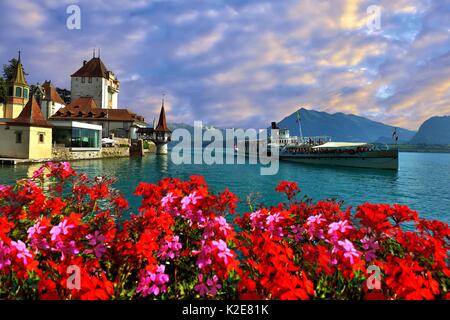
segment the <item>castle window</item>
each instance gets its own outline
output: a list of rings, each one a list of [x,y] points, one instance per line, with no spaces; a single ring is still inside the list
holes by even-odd
[[[16,97],[22,97],[22,88],[20,87],[16,87],[15,94]]]
[[[28,99],[28,89],[25,88],[23,92],[23,96],[24,98]]]
[[[82,77],[81,79],[81,83],[85,83],[85,77]]]
[[[21,144],[22,142],[22,132],[20,131],[21,132],[16,132],[16,144]]]
[[[39,133],[39,143],[44,143],[44,133]]]
[[[92,83],[92,77],[89,77],[88,80],[89,83]]]

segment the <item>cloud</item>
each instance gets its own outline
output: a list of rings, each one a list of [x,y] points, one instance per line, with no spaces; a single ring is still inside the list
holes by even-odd
[[[222,40],[224,36],[224,32],[227,30],[227,26],[223,24],[218,26],[215,30],[195,39],[184,45],[178,48],[175,54],[180,57],[193,56],[206,53],[212,49],[218,42]]]
[[[6,0],[0,2],[0,12],[9,12],[0,19],[0,58],[3,63],[15,56],[20,48],[30,84],[50,79],[58,86],[70,88],[70,76],[92,53],[92,48],[101,48],[101,56],[107,67],[117,74],[122,84],[118,102],[151,120],[158,116],[162,92],[166,92],[167,116],[171,122],[191,122],[198,120],[214,125],[264,128],[272,121],[280,120],[300,106],[331,112],[347,112],[415,130],[428,117],[450,113],[450,31],[450,5],[447,1],[431,0],[335,0],[331,1],[301,0],[268,1],[260,0],[190,1],[168,0],[88,0],[71,1],[42,0],[39,5],[29,0],[20,1]],[[67,16],[65,9],[71,3],[79,4],[82,11],[82,30],[68,30],[65,25]],[[371,33],[367,27],[368,7],[374,4],[381,7],[381,29]]]

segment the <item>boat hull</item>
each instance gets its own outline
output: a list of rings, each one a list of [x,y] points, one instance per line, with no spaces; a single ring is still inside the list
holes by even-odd
[[[392,149],[394,150],[374,151],[359,153],[353,155],[349,154],[294,154],[280,154],[280,160],[302,163],[318,165],[337,166],[381,169],[394,170],[398,170],[398,149]]]

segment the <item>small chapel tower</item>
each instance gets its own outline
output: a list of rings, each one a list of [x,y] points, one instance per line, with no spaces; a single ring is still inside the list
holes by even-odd
[[[7,84],[7,91],[6,102],[4,108],[3,114],[3,118],[12,119],[17,118],[24,108],[27,103],[29,99],[29,87],[25,78],[25,75],[22,63],[21,62],[21,55],[19,50],[17,66],[11,79],[8,79]]]
[[[162,100],[162,104],[158,123],[156,127],[152,131],[150,135],[150,140],[155,143],[156,147],[156,154],[167,154],[168,152],[167,143],[171,141],[171,131],[167,125],[165,112],[164,105],[164,97]]]

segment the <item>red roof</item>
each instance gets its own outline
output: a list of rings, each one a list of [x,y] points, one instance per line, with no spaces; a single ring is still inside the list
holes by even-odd
[[[49,118],[52,120],[84,120],[107,121],[124,121],[145,123],[145,119],[143,117],[131,112],[127,109],[106,109],[98,108],[93,97],[80,97],[65,107],[57,111],[54,115]]]
[[[171,131],[167,125],[165,111],[164,107],[164,103],[162,103],[160,115],[159,120],[157,126],[154,130],[154,131],[165,132],[171,132]]]
[[[50,81],[46,81],[42,86],[45,92],[45,100],[52,101],[61,104],[65,105],[65,103],[62,99],[57,92],[55,87],[52,85]]]
[[[29,100],[22,111],[18,117],[8,122],[8,124],[13,125],[38,126],[36,127],[52,127],[52,125],[47,121],[43,115],[39,106],[34,96],[31,96]]]
[[[84,62],[83,66],[73,74],[72,73],[71,77],[99,77],[108,78],[108,70],[99,57],[95,57],[90,60],[91,61],[85,62]]]

